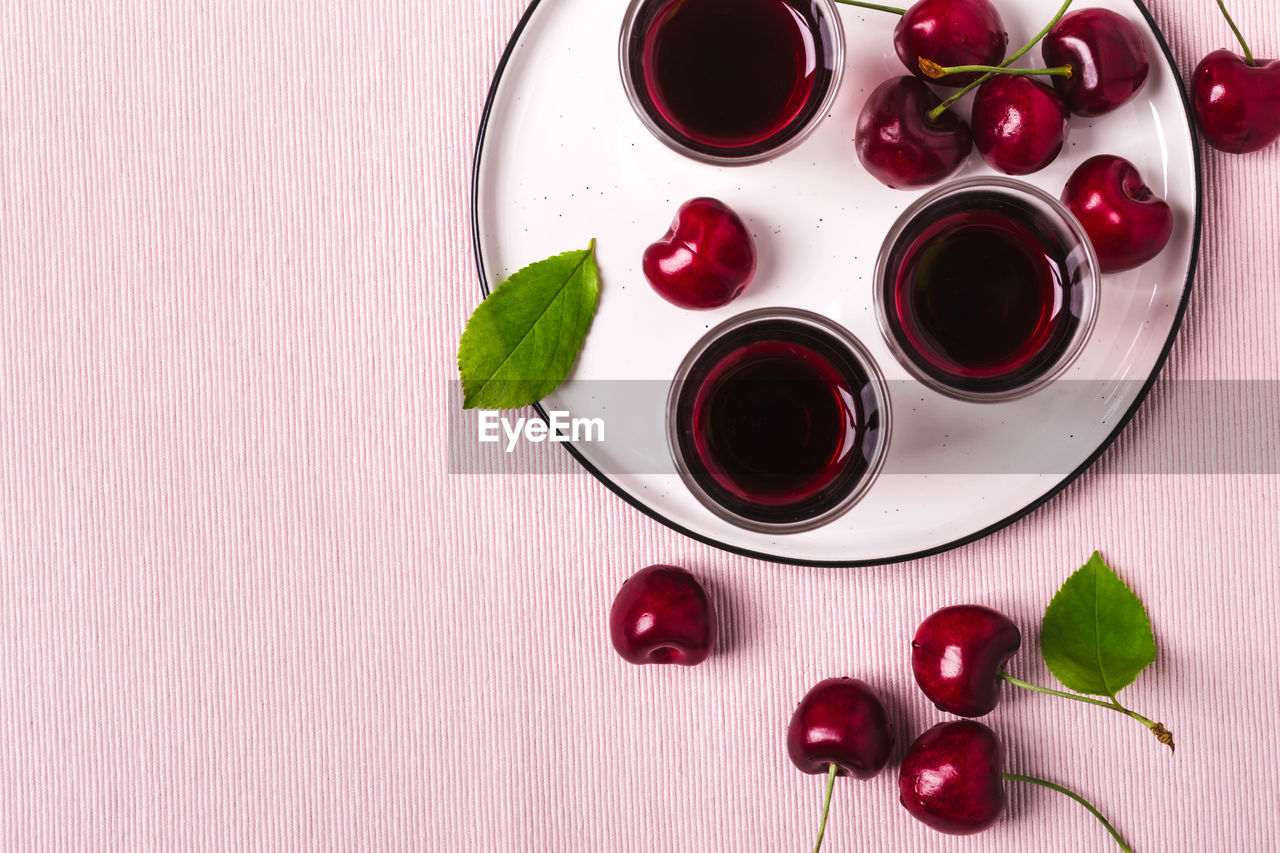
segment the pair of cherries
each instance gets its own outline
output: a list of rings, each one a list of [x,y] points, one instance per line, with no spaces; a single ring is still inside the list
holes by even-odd
[[[1132,99],[1148,79],[1149,63],[1141,35],[1125,17],[1104,8],[1084,9],[1060,16],[1042,38],[1042,57],[1049,68],[1032,71],[1002,68],[1008,41],[998,11],[988,0],[921,0],[904,12],[895,31],[895,50],[914,76],[895,77],[875,89],[861,110],[855,140],[859,159],[873,176],[892,188],[916,188],[936,183],[956,171],[975,147],[990,166],[1009,175],[1027,175],[1044,168],[1058,156],[1065,145],[1071,114],[1093,118],[1113,111]],[[973,102],[972,127],[948,109],[955,100],[981,81]],[[925,85],[926,81],[941,86],[966,87],[944,103]],[[1051,74],[1052,86],[1031,79],[1030,74]]]
[[[907,750],[899,772],[899,800],[909,814],[929,826],[947,834],[973,834],[987,829],[999,819],[1008,800],[1004,788],[1003,749],[994,731],[979,722],[964,720],[938,724],[919,736]],[[983,606],[962,605],[941,609],[922,622],[912,643],[912,669],[919,687],[941,710],[972,718],[989,713],[999,701],[999,673],[1021,644],[1020,631],[1006,616]],[[868,780],[886,766],[895,739],[884,706],[868,684],[853,678],[832,678],[819,683],[808,692],[797,707],[788,730],[788,750],[793,763],[806,773],[830,773]]]
[[[1003,747],[992,729],[971,719],[937,724],[918,737],[907,750],[899,774],[899,801],[911,816],[937,831],[954,835],[974,834],[987,829],[998,820],[1008,802],[1003,783]],[[887,765],[895,738],[884,705],[866,682],[851,678],[831,678],[817,684],[801,699],[788,728],[788,752],[794,764],[805,773],[843,775],[863,780],[873,778]]]

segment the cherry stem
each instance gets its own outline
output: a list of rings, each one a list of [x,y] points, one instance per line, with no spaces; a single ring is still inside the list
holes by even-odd
[[[847,5],[891,13],[899,15],[905,15],[906,9],[856,0],[835,0],[835,2]]]
[[[1069,797],[1082,805],[1092,813],[1102,824],[1116,841],[1122,850],[1128,853],[1133,853],[1132,849],[1118,832],[1104,816],[1090,803],[1082,797],[1066,788],[1051,782],[1034,777],[1009,773],[1005,773],[1001,775],[1004,780],[1030,783],[1054,790]]]
[[[971,72],[978,72],[990,75],[1023,76],[1058,76],[1072,78],[1072,65],[1064,65],[1052,68],[1030,69],[1017,69],[984,65],[967,65],[944,67],[924,58],[920,58],[919,63],[922,72],[931,78],[936,79],[953,74]]]
[[[1051,29],[1065,14],[1074,0],[1066,0],[1052,19],[1042,30],[1020,49],[1000,64],[1002,68],[1007,67],[1029,51],[1046,36]],[[930,120],[935,121],[955,102],[992,77],[992,73],[988,72],[963,88],[931,111],[926,115]]]
[[[1159,741],[1169,747],[1172,754],[1176,750],[1172,733],[1161,723],[1153,721],[1138,713],[1122,706],[1114,696],[1110,697],[1110,701],[1092,698],[1076,694],[1044,687],[1020,680],[1001,671],[998,675],[1007,682],[1016,686],[1033,691],[1100,706],[1126,715],[1138,721],[1148,728]]]
[[[822,846],[825,833],[834,784],[838,770],[837,764],[831,763],[829,767],[827,783],[820,825],[814,849],[814,853],[819,853]]]
[[[1240,43],[1243,49],[1246,61],[1249,66],[1256,66],[1256,62],[1248,45],[1222,0],[1217,0],[1218,5],[1229,26]]]

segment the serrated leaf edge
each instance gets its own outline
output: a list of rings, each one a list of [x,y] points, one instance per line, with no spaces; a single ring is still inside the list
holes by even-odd
[[[510,360],[511,353],[493,369],[489,377],[477,388],[468,389],[464,371],[464,353],[473,334],[471,323],[480,307],[499,292],[502,288],[510,286],[512,281],[533,267],[564,256],[580,254],[581,257],[539,315],[512,348],[512,354],[537,325],[538,321],[556,301],[589,259],[593,258],[596,240],[592,237],[586,249],[558,253],[528,264],[511,274],[496,286],[473,311],[460,337],[456,360],[464,395],[463,408],[467,409],[480,407],[473,401],[481,395],[496,373]],[[598,302],[598,272],[595,284],[589,288],[592,296],[591,312],[593,316]],[[520,403],[507,405],[500,408],[516,408],[536,402],[541,397]],[[561,376],[556,386],[565,378]],[[590,327],[590,318],[587,325],[587,332]]]
[[[1152,639],[1152,646],[1159,650],[1154,638],[1154,630],[1144,602],[1106,561],[1100,551],[1095,550],[1088,560],[1066,578],[1055,592],[1045,610],[1046,615],[1064,591],[1068,583],[1078,574],[1091,566],[1095,560],[1113,574],[1123,587],[1137,601]],[[1041,646],[1041,658],[1053,676],[1062,684],[1072,690],[1083,695],[1104,695],[1118,704],[1117,693],[1129,685],[1154,662],[1154,658],[1141,668],[1132,680],[1116,690],[1112,690],[1099,656],[1098,661],[1098,671],[1104,686],[1109,692],[1105,694],[1087,693],[1070,686],[1055,669],[1044,654],[1042,641]],[[1092,628],[1095,648],[1100,648],[1101,644],[1097,632],[1098,621],[1097,604],[1098,600],[1097,587],[1097,572],[1095,569],[1093,597],[1094,616]]]

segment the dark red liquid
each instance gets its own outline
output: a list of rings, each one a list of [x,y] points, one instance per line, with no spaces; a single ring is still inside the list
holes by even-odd
[[[1078,299],[1073,300],[1073,278],[1064,241],[1035,210],[1002,197],[969,195],[944,202],[900,237],[890,256],[885,306],[890,331],[917,368],[951,387],[978,392],[1002,391],[1022,386],[1051,369],[1068,348],[1079,321]]]
[[[745,156],[767,150],[796,135],[821,104],[832,79],[831,34],[812,0],[653,0],[640,14],[629,53],[641,103],[652,119],[683,144],[708,154]]]
[[[866,472],[871,449],[878,437],[879,417],[872,394],[864,394],[869,378],[845,348],[825,334],[799,323],[777,320],[757,323],[730,333],[711,346],[690,370],[677,403],[677,438],[680,452],[695,480],[712,499],[741,517],[769,523],[788,523],[812,518],[840,503]]]

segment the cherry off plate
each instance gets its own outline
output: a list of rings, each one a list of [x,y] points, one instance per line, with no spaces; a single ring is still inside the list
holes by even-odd
[[[618,67],[617,40],[626,0],[534,0],[517,28],[491,87],[476,153],[473,183],[474,247],[484,294],[514,271],[542,257],[596,243],[602,281],[599,309],[572,375],[540,407],[605,422],[606,441],[565,444],[581,464],[632,505],[679,531],[728,550],[790,563],[852,565],[899,561],[968,543],[1011,523],[1037,507],[1086,469],[1118,434],[1146,395],[1175,337],[1194,274],[1200,235],[1200,179],[1197,148],[1181,83],[1166,44],[1142,4],[1133,0],[1089,2],[1127,16],[1143,34],[1152,64],[1149,81],[1134,101],[1096,120],[1073,117],[1065,151],[1049,168],[1024,179],[1057,196],[1074,168],[1093,154],[1116,154],[1134,162],[1153,191],[1168,200],[1177,216],[1172,240],[1158,258],[1136,270],[1103,277],[1097,326],[1077,363],[1053,385],[1022,400],[979,405],[944,398],[914,381],[893,358],[877,327],[872,296],[872,270],[884,236],[900,212],[923,193],[889,190],[859,166],[852,144],[857,115],[868,94],[883,80],[906,72],[892,49],[893,14],[840,7],[847,45],[844,78],[828,116],[809,140],[773,161],[745,167],[716,167],[685,159],[649,134],[626,100]],[[738,313],[772,305],[813,310],[845,326],[866,345],[889,381],[895,423],[884,471],[851,511],[818,529],[784,535],[750,532],[714,515],[689,492],[665,454],[665,392],[682,358],[707,330]],[[649,288],[639,266],[644,247],[664,233],[681,202],[700,195],[717,197],[739,212],[756,237],[760,263],[755,280],[737,300],[719,310],[690,312],[668,304]],[[1043,26],[1061,4],[1056,0],[999,0],[1012,51]],[[953,178],[994,173],[975,154]]]

